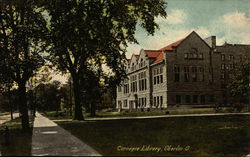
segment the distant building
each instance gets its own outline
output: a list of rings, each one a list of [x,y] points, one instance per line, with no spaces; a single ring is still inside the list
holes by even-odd
[[[117,87],[117,103],[116,108],[121,109],[150,108],[165,108],[177,105],[192,107],[199,105],[208,106],[217,103],[227,103],[228,97],[225,87],[228,82],[227,79],[227,69],[232,68],[236,61],[240,60],[242,56],[248,54],[250,50],[250,45],[235,45],[225,44],[221,46],[216,46],[216,37],[214,36],[204,39],[203,39],[195,32],[191,32],[187,37],[158,50],[141,50],[139,55],[133,55],[128,61],[126,68],[128,79],[124,80],[121,85]]]

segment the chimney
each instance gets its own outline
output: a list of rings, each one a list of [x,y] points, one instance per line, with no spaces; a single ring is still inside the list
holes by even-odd
[[[216,36],[211,36],[209,37],[204,39],[204,40],[210,47],[214,49],[216,46]]]

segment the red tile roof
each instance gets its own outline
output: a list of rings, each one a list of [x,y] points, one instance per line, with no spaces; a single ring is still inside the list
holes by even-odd
[[[160,52],[160,53],[153,62],[154,63],[158,63],[162,61],[163,61],[164,57],[164,53],[162,52]]]
[[[148,58],[156,58],[159,54],[161,51],[157,50],[144,50],[144,51],[146,54]]]
[[[146,50],[143,52],[145,52],[148,58],[151,58],[156,59],[151,63],[156,63],[161,62],[164,58],[163,52],[159,50]]]
[[[160,49],[161,50],[173,50],[173,47],[175,47],[179,45],[184,39],[182,39],[180,40],[175,42]]]

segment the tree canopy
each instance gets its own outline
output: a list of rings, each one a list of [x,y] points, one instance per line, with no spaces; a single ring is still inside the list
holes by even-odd
[[[44,18],[36,4],[36,0],[2,0],[0,7],[1,7],[0,12],[0,72],[1,78],[3,78],[16,82],[18,86],[19,92],[19,106],[22,117],[22,121],[23,129],[29,129],[29,122],[27,106],[26,93],[26,84],[30,77],[34,76],[34,71],[44,64],[44,60],[41,54],[45,52],[46,46],[46,42],[44,39],[45,35],[48,31],[46,26],[48,26]]]
[[[158,26],[155,22],[155,17],[160,16],[166,17],[165,7],[166,9],[166,3],[162,0],[142,0],[138,1],[130,0],[60,0],[54,1],[48,0],[44,0],[42,5],[45,11],[48,15],[48,23],[50,30],[50,37],[48,38],[51,44],[50,55],[51,62],[63,71],[67,71],[71,74],[74,88],[75,106],[75,115],[74,119],[83,120],[80,102],[80,90],[79,85],[80,81],[87,83],[83,79],[87,77],[85,72],[92,69],[96,66],[103,72],[103,65],[108,66],[114,73],[118,81],[125,77],[125,71],[124,64],[126,60],[125,54],[128,43],[137,43],[135,36],[136,27],[138,24],[150,34],[154,34],[155,30]]]

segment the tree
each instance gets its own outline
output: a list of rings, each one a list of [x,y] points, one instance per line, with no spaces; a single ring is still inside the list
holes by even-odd
[[[45,9],[48,13],[48,21],[50,28],[50,40],[52,44],[50,53],[52,57],[51,60],[60,70],[69,72],[73,80],[73,84],[75,111],[74,119],[80,120],[84,120],[82,113],[80,101],[80,93],[79,82],[89,83],[83,79],[87,78],[85,71],[94,65],[102,65],[98,68],[103,69],[103,65],[108,66],[113,72],[118,80],[120,80],[126,76],[125,73],[124,63],[126,62],[125,52],[128,43],[138,43],[134,36],[137,24],[138,24],[150,34],[154,34],[155,30],[159,26],[154,22],[156,16],[166,16],[165,7],[166,9],[166,4],[164,0],[142,0],[138,1],[130,0],[60,0],[54,1],[48,0],[44,0]]]
[[[43,16],[42,17],[41,9],[38,8],[34,0],[1,0],[0,19],[0,72],[3,77],[9,79],[13,81],[18,85],[19,97],[19,107],[21,115],[22,125],[23,130],[29,130],[29,119],[27,106],[26,91],[26,84],[30,77],[34,76],[34,71],[44,64],[44,60],[41,55],[47,47],[43,39],[46,35],[47,30],[46,26],[46,22]]]
[[[250,67],[249,58],[245,57],[245,60],[237,64],[235,68],[232,70],[231,70],[229,75],[230,81],[228,85],[228,88],[231,96],[233,97],[234,101],[233,103],[237,103],[236,106],[238,109],[236,110],[240,110],[240,109],[244,103],[249,103],[249,98],[250,86],[249,82],[250,78]]]

